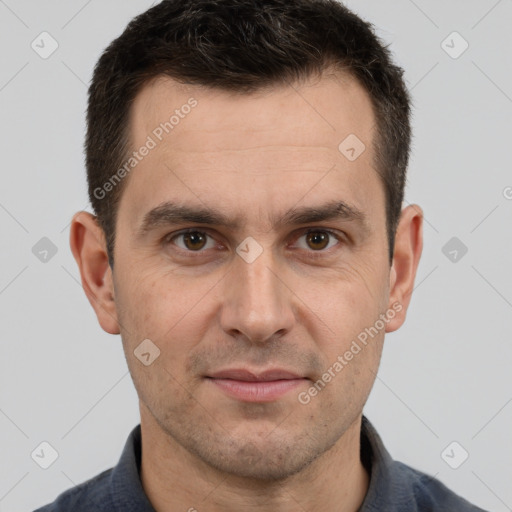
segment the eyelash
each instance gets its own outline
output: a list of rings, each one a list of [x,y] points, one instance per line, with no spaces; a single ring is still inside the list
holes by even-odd
[[[319,228],[308,228],[297,237],[298,239],[311,233],[326,233],[331,237],[336,239],[339,243],[328,249],[313,251],[314,250],[307,251],[313,259],[323,257],[330,254],[331,249],[344,242],[344,238],[339,234],[329,229]],[[163,245],[168,245],[172,243],[172,241],[181,236],[192,233],[201,233],[213,239],[215,238],[206,230],[190,228],[176,233],[172,233],[165,236],[162,241]],[[194,257],[201,257],[207,250],[200,250],[196,251],[186,250],[178,247],[178,250]]]

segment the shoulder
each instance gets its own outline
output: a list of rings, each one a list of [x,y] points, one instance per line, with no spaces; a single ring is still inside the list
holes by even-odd
[[[487,512],[472,504],[448,488],[438,479],[392,458],[383,443],[375,428],[367,418],[363,415],[361,433],[361,459],[370,475],[370,482],[368,492],[359,512],[379,512],[383,510],[393,510],[399,512]]]
[[[414,501],[418,511],[447,512],[451,512],[455,510],[458,512],[487,512],[482,509],[472,504],[445,486],[442,482],[431,476],[407,465],[401,462],[393,461],[397,474],[400,474],[400,480],[407,485],[411,497]]]
[[[112,510],[111,503],[109,483],[113,469],[111,468],[76,486],[61,493],[53,502],[35,510],[34,512],[99,512],[108,510]]]
[[[140,424],[133,428],[126,441],[117,465],[62,493],[51,503],[33,512],[106,512],[135,510],[139,511],[145,510],[153,512],[151,505],[147,499],[141,484],[139,473],[141,454],[141,434]]]

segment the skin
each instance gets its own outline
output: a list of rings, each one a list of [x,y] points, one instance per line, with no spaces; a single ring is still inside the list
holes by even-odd
[[[326,73],[318,78],[245,96],[178,83],[162,77],[147,84],[137,96],[132,109],[131,136],[134,148],[139,148],[156,127],[193,96],[199,104],[143,159],[126,179],[118,213],[113,272],[108,263],[104,236],[91,213],[79,212],[72,218],[70,246],[80,269],[83,287],[104,331],[121,335],[126,358],[139,397],[143,446],[141,477],[146,494],[158,512],[190,510],[207,511],[321,511],[354,512],[361,506],[370,480],[358,456],[362,411],[376,377],[386,332],[396,331],[405,321],[422,248],[423,211],[414,204],[402,210],[391,267],[388,259],[384,187],[373,166],[374,116],[369,96],[352,77]],[[296,388],[270,402],[247,402],[230,396],[204,376],[225,368],[286,368],[305,378]],[[194,206],[209,206],[240,222],[239,228],[188,223],[161,226],[140,238],[136,234],[146,212],[168,200]],[[396,304],[402,309],[306,406],[298,401],[298,394],[308,390],[366,328],[374,325],[380,316]],[[279,227],[274,221],[296,206],[317,206],[332,200],[342,200],[360,209],[366,217],[366,230],[359,221],[341,219]],[[367,150],[352,163],[338,149],[339,143],[352,133],[364,142]],[[133,354],[143,339],[150,339],[160,350],[160,357],[146,367]],[[235,250],[250,235],[264,251],[253,263],[247,263]],[[187,227],[203,232],[204,243],[190,243],[185,237],[169,238]],[[341,238],[327,237],[328,244],[307,237],[309,227],[323,234],[329,229]]]

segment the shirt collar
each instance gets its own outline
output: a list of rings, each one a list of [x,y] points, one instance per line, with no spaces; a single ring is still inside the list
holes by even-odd
[[[115,466],[111,475],[111,501],[117,512],[155,512],[142,486],[140,474],[142,446],[141,439],[141,427],[139,423],[131,432],[126,442],[118,464]]]
[[[394,460],[386,449],[380,436],[367,418],[363,415],[361,427],[361,459],[370,475],[370,481],[366,496],[358,512],[380,512],[384,510],[391,510],[413,512],[418,512],[418,507],[414,492],[414,486],[410,472],[405,470],[406,466]]]

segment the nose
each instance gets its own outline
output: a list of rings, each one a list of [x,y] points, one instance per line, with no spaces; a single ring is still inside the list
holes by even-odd
[[[271,339],[284,335],[290,331],[295,320],[293,304],[293,293],[287,285],[284,278],[282,266],[277,266],[270,249],[266,249],[256,260],[249,263],[237,255],[233,264],[234,266],[223,281],[223,297],[220,318],[221,326],[225,332],[234,337],[244,336],[251,342],[261,344]]]

